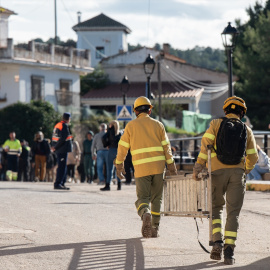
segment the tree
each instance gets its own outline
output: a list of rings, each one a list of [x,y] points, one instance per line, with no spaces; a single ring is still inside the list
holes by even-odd
[[[270,101],[270,78],[269,74],[270,68],[270,40],[269,36],[270,28],[270,1],[267,1],[266,5],[264,8],[257,2],[253,10],[251,7],[246,10],[250,18],[246,24],[242,25],[240,21],[237,21],[237,27],[240,32],[240,37],[234,53],[234,73],[238,76],[239,80],[236,84],[235,89],[235,93],[244,99],[245,99],[248,109],[247,113],[255,130],[256,129],[266,130],[270,121],[269,109]]]
[[[38,131],[43,131],[45,138],[51,138],[53,129],[56,122],[60,120],[61,116],[56,112],[51,104],[47,102],[41,101],[33,101],[29,104],[21,103],[19,102],[0,110],[0,144],[4,143],[4,142],[9,136],[9,131],[15,131],[18,139],[24,139],[32,144],[34,138],[34,134]]]
[[[83,95],[87,93],[89,91],[95,89],[99,89],[105,87],[109,82],[108,76],[100,66],[98,65],[93,72],[84,76],[81,76],[81,92],[80,90],[81,95]]]

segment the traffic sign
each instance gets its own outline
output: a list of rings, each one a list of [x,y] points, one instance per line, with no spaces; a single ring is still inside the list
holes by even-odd
[[[132,106],[130,105],[117,105],[117,120],[120,121],[131,121],[132,119]]]

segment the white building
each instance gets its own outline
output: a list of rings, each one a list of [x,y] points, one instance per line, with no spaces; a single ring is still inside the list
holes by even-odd
[[[100,61],[104,57],[108,57],[119,53],[128,51],[127,36],[131,31],[128,27],[116,21],[101,13],[101,14],[84,22],[80,22],[80,16],[78,20],[78,24],[73,27],[73,30],[76,31],[78,37],[77,44],[77,48],[83,49],[87,49],[91,51],[92,66],[95,67]]]
[[[19,101],[28,103],[32,100],[44,100],[49,102],[60,112],[67,110],[79,115],[80,105],[80,75],[86,74],[92,72],[90,53],[88,50],[81,50],[46,44],[33,42],[29,42],[28,47],[19,47],[13,45],[13,40],[8,38],[8,25],[7,21],[8,15],[16,14],[13,12],[0,7],[0,39],[1,43],[0,52],[0,109]]]
[[[106,58],[102,59],[101,66],[109,77],[111,84],[102,89],[91,91],[82,97],[81,102],[86,105],[95,106],[106,106],[114,104],[122,105],[122,94],[120,90],[120,83],[126,74],[130,83],[130,87],[127,96],[127,104],[132,105],[136,98],[142,95],[146,95],[146,76],[144,72],[143,64],[148,54],[151,54],[157,63],[160,62],[161,93],[163,102],[167,101],[176,104],[181,104],[183,109],[198,113],[209,114],[215,117],[223,116],[223,102],[228,96],[227,73],[210,70],[187,64],[185,60],[179,58],[168,53],[169,49],[168,45],[164,44],[163,50],[161,51],[144,47],[130,52],[122,53]],[[158,70],[157,65],[151,77],[151,90],[156,97],[154,102],[157,103],[159,94],[158,87]]]

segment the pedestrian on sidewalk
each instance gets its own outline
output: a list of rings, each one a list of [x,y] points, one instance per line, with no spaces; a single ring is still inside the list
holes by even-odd
[[[270,161],[268,155],[263,151],[262,150],[258,144],[257,145],[258,157],[258,161],[255,166],[253,170],[247,175],[247,180],[262,180],[262,175],[270,172]]]
[[[67,112],[63,114],[62,121],[56,124],[53,131],[52,142],[52,151],[55,151],[57,155],[57,162],[58,166],[57,171],[56,180],[54,184],[54,189],[63,190],[67,190],[71,189],[65,186],[67,175],[67,156],[69,152],[72,152],[72,136],[70,131],[69,126],[68,126],[71,120],[71,114]]]
[[[104,165],[106,166],[106,170],[108,166],[107,162],[108,156],[108,148],[104,147],[102,142],[102,138],[107,131],[107,125],[103,123],[99,126],[99,133],[95,134],[92,145],[91,150],[93,160],[96,160],[97,164],[97,172],[99,180],[99,185],[104,185],[105,183],[104,169]]]
[[[142,236],[147,238],[152,237],[157,237],[159,228],[160,218],[160,213],[162,198],[164,174],[166,163],[171,175],[176,175],[177,171],[171,151],[170,143],[162,123],[150,117],[151,111],[153,107],[149,99],[143,96],[136,99],[134,105],[134,111],[137,118],[128,123],[118,145],[117,157],[114,162],[117,170],[117,175],[120,179],[124,179],[125,170],[124,169],[124,161],[127,155],[129,148],[131,153],[135,172],[135,179],[137,196],[137,200],[135,203],[138,213],[142,220]]]
[[[90,184],[93,182],[94,178],[95,170],[94,168],[95,164],[95,160],[93,160],[92,150],[92,146],[94,134],[91,130],[89,130],[86,135],[86,138],[83,143],[83,155],[84,169],[85,177],[87,178],[87,182]]]
[[[22,151],[21,145],[19,140],[17,139],[16,138],[16,133],[13,131],[12,130],[9,134],[9,139],[5,141],[4,145],[3,146],[4,149],[7,153],[7,167],[6,176],[7,180],[10,180],[17,181],[18,175],[18,169],[19,161],[19,157]]]
[[[230,265],[235,264],[234,254],[235,244],[237,237],[237,233],[239,225],[239,216],[243,203],[246,187],[246,176],[254,167],[258,158],[255,139],[251,129],[240,120],[246,113],[247,109],[244,99],[234,96],[225,100],[223,108],[226,117],[212,120],[209,127],[203,136],[201,143],[201,150],[199,154],[193,170],[193,176],[194,180],[202,180],[198,176],[200,172],[204,169],[208,161],[207,150],[208,144],[213,146],[211,157],[212,194],[213,234],[214,245],[210,254],[210,258],[214,260],[221,260],[222,251],[224,247],[224,263]],[[226,202],[226,214],[225,233],[222,232],[223,208]],[[225,240],[223,243],[223,236]]]
[[[22,152],[19,158],[19,168],[18,177],[18,181],[30,181],[30,165],[31,153],[31,149],[28,144],[28,142],[23,139],[21,141],[20,139],[22,150]]]
[[[51,151],[50,146],[48,140],[45,139],[44,136],[43,132],[39,131],[35,134],[35,136],[34,141],[31,150],[32,154],[32,158],[34,162],[33,164],[32,162],[32,166],[35,167],[35,180],[36,182],[40,181],[43,182],[45,181],[46,173],[46,165],[48,157]]]
[[[118,143],[121,137],[120,129],[119,126],[119,122],[116,120],[114,120],[109,123],[109,127],[107,132],[106,132],[102,138],[103,144],[103,146],[108,148],[107,167],[107,172],[106,183],[105,187],[104,187],[99,190],[104,191],[109,191],[110,189],[110,184],[113,176],[113,172],[115,168],[113,162],[116,157],[117,153]],[[121,181],[117,176],[117,190],[121,190]]]
[[[80,180],[75,178],[75,172],[76,168],[74,168],[80,164],[81,152],[79,144],[76,140],[73,140],[72,145],[72,150],[73,151],[68,153],[67,164],[67,174],[69,177],[68,182],[76,183],[76,182],[80,183]]]

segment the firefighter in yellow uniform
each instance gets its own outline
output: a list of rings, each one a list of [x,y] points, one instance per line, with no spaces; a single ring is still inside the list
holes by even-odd
[[[212,182],[212,195],[213,225],[213,238],[214,244],[211,253],[210,258],[216,260],[221,260],[222,249],[224,248],[224,263],[230,265],[235,263],[234,254],[235,242],[237,238],[237,232],[239,225],[238,221],[241,208],[242,208],[246,186],[246,174],[250,172],[254,167],[258,158],[255,139],[253,134],[250,128],[246,126],[246,145],[244,151],[243,157],[240,157],[240,163],[235,165],[228,165],[221,162],[217,157],[217,138],[219,129],[221,126],[222,119],[215,119],[211,121],[210,126],[203,136],[201,143],[201,150],[193,170],[193,177],[195,180],[199,180],[198,175],[202,170],[207,162],[207,145],[213,145],[214,147],[211,154]],[[225,100],[223,108],[226,118],[231,118],[241,120],[246,113],[247,109],[244,99],[234,96]],[[222,231],[222,225],[223,207],[225,204],[225,192],[226,194],[226,208],[227,216],[224,235]],[[223,245],[223,235],[225,239],[225,245]]]
[[[143,222],[142,227],[142,235],[147,238],[152,237],[157,237],[158,233],[160,218],[160,211],[162,199],[163,183],[165,166],[167,163],[167,167],[171,175],[176,175],[177,172],[171,150],[170,144],[164,127],[162,123],[154,119],[149,116],[153,107],[147,97],[140,97],[135,100],[134,107],[134,111],[137,118],[128,123],[118,145],[118,149],[117,156],[114,162],[117,170],[117,176],[121,179],[123,179],[124,169],[124,161],[129,150],[129,148],[132,156],[132,162],[134,167],[135,173],[137,200],[135,203],[138,213]],[[150,208],[150,202],[151,204],[151,211]]]

